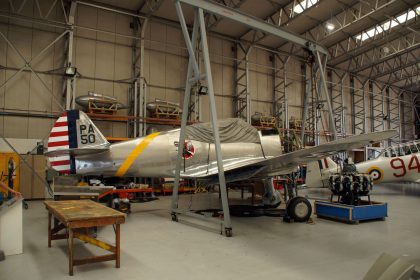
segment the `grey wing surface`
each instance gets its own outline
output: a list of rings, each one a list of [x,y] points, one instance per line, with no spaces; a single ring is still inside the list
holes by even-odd
[[[237,165],[233,168],[229,168],[225,169],[226,182],[230,182],[261,177],[269,177],[284,174],[301,164],[320,159],[342,152],[361,147],[393,137],[398,133],[394,129],[381,132],[377,132],[359,135],[337,140],[317,146],[292,152],[278,156],[260,160],[256,162],[246,162],[242,165]],[[217,173],[213,173],[197,177],[196,178],[212,183],[217,183]]]

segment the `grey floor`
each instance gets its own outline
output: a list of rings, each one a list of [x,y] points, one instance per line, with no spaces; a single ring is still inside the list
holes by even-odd
[[[164,197],[157,201],[133,205],[133,210],[122,227],[122,260],[120,269],[116,269],[113,262],[109,262],[75,267],[75,274],[71,279],[184,279],[346,279],[361,279],[371,265],[383,251],[402,258],[415,264],[420,268],[420,185],[404,185],[402,186],[380,186],[375,189],[373,198],[377,201],[389,202],[389,216],[386,221],[365,222],[358,225],[352,225],[314,218],[315,224],[287,224],[282,222],[280,218],[266,217],[245,218],[233,217],[233,227],[234,237],[227,238],[218,234],[216,228],[211,229],[202,227],[194,220],[172,222],[169,217],[170,197]],[[41,201],[29,202],[29,210],[24,211],[24,251],[22,255],[10,256],[0,264],[0,279],[58,279],[69,278],[67,265],[66,244],[64,240],[53,241],[52,249],[47,248],[47,214]],[[99,252],[98,250],[80,242],[76,242],[76,255],[85,255]],[[184,204],[204,203],[215,204],[203,196],[191,198],[183,196]],[[112,242],[113,238],[112,227],[99,230],[99,238]],[[309,197],[327,197],[328,191],[304,191]]]

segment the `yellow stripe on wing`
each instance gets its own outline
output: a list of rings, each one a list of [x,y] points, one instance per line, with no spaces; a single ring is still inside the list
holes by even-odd
[[[160,132],[156,132],[149,135],[144,138],[131,152],[123,163],[119,168],[115,176],[121,177],[124,176],[127,171],[136,159],[145,148],[151,143],[154,138],[160,134]]]

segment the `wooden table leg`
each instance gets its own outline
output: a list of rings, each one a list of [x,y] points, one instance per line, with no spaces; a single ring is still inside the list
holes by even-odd
[[[73,276],[73,230],[70,228],[68,228],[68,247],[69,265],[69,275],[72,276]]]
[[[115,231],[116,237],[116,268],[120,268],[120,224],[116,224],[116,233]]]
[[[50,249],[51,245],[52,234],[51,227],[51,223],[52,215],[49,211],[48,214],[48,246]]]

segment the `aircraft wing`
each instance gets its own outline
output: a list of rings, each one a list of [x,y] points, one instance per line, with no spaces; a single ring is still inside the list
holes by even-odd
[[[387,131],[370,133],[358,135],[329,142],[318,146],[300,150],[285,154],[265,160],[261,162],[257,163],[257,165],[262,165],[270,167],[273,170],[285,168],[290,168],[297,165],[320,159],[342,152],[348,151],[352,149],[358,148],[390,138],[398,133],[394,130],[389,130]]]
[[[358,148],[390,138],[396,135],[398,131],[392,130],[358,135],[329,142],[321,145],[284,154],[274,157],[244,162],[240,165],[225,166],[225,171],[226,181],[229,182],[261,177],[269,177],[288,173],[299,165],[302,164],[356,148]],[[217,178],[217,168],[211,168],[207,173],[201,174],[193,174],[196,176],[188,176],[188,172],[184,173],[185,178],[191,177],[214,183]]]

